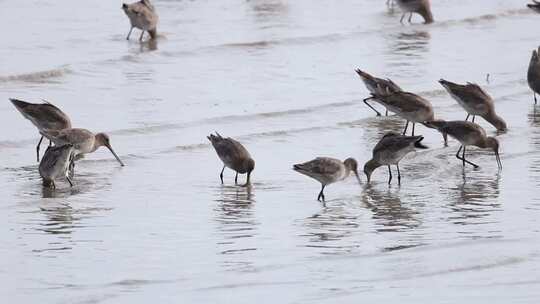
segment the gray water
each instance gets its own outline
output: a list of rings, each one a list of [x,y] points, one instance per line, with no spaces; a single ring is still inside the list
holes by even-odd
[[[0,298],[6,303],[392,303],[537,303],[540,296],[540,198],[540,117],[525,79],[531,51],[540,44],[538,30],[540,16],[525,8],[525,0],[433,0],[436,23],[424,26],[417,15],[412,26],[399,24],[400,13],[387,11],[384,0],[340,1],[276,0],[154,1],[160,16],[158,41],[138,43],[138,31],[127,42],[128,22],[117,1],[34,1],[4,0],[0,2],[1,47],[0,59],[0,220]],[[470,157],[481,169],[463,168],[454,155],[460,145],[454,139],[444,148],[440,135],[419,125],[416,130],[431,149],[411,154],[401,162],[402,184],[387,185],[387,170],[376,170],[369,186],[352,178],[326,188],[326,205],[316,201],[320,184],[291,170],[292,165],[318,156],[355,157],[363,166],[377,140],[388,130],[401,131],[405,122],[395,116],[377,117],[361,101],[368,93],[353,70],[358,67],[379,76],[390,77],[402,87],[430,99],[439,118],[464,119],[465,113],[437,82],[440,77],[457,82],[477,81],[494,97],[497,109],[509,125],[509,131],[500,135],[480,117],[477,121],[500,140],[503,170],[499,172],[492,152],[470,148]],[[39,138],[37,131],[8,101],[11,96],[37,102],[44,97],[68,112],[75,126],[109,133],[112,145],[126,164],[122,169],[106,149],[101,149],[79,162],[73,190],[63,181],[54,192],[42,189],[33,150]],[[224,186],[218,181],[221,164],[205,137],[214,130],[242,141],[256,160],[252,188],[234,187],[234,173],[226,170]]]

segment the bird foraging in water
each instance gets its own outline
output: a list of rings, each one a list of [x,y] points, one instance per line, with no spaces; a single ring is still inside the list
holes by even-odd
[[[69,174],[69,168],[73,158],[74,149],[72,143],[60,146],[49,146],[46,151],[39,165],[39,173],[42,178],[44,187],[48,187],[54,189],[56,189],[55,180],[62,177],[65,177],[72,188],[74,186]]]
[[[540,94],[540,60],[539,58],[540,48],[539,46],[538,50],[533,50],[531,59],[529,65],[528,69],[527,78],[529,86],[533,91],[535,105],[537,104],[537,100],[536,93]]]
[[[294,165],[293,170],[310,177],[320,182],[322,187],[317,198],[318,201],[325,201],[324,188],[328,185],[347,178],[352,171],[360,183],[360,178],[357,171],[358,164],[354,158],[348,158],[343,162],[337,159],[326,157],[318,157],[310,161],[303,163]]]
[[[539,13],[540,13],[540,2],[536,0],[533,0],[533,3],[527,4],[527,8],[528,7],[533,10]]]
[[[412,134],[414,137],[415,123],[421,123],[434,120],[434,112],[431,103],[427,100],[418,95],[412,93],[401,91],[386,95],[382,94],[372,94],[373,99],[377,100],[389,110],[395,113],[406,120],[406,124],[403,133],[405,136],[409,122],[412,122]]]
[[[412,15],[413,13],[417,13],[423,17],[425,24],[433,23],[434,21],[433,15],[431,9],[430,0],[396,0],[398,5],[403,12],[400,21],[402,23],[407,13],[409,13],[408,23],[411,23]]]
[[[472,122],[474,122],[476,114],[482,117],[488,122],[494,126],[499,131],[504,131],[508,129],[505,121],[501,117],[496,114],[493,100],[490,95],[485,92],[479,85],[472,83],[468,83],[464,85],[458,84],[442,79],[438,81],[456,101],[466,110],[467,113],[466,122],[472,114]]]
[[[425,124],[439,130],[442,134],[447,134],[459,141],[461,145],[455,157],[462,161],[463,167],[465,167],[466,162],[478,169],[479,166],[465,159],[466,147],[470,145],[482,148],[488,148],[494,151],[499,169],[502,169],[502,165],[499,154],[499,143],[496,138],[487,136],[485,131],[482,127],[475,123],[467,121],[447,121],[440,120],[427,122]],[[463,151],[461,157],[460,155],[461,149]]]
[[[389,79],[384,79],[375,77],[359,69],[355,69],[356,73],[360,76],[366,87],[371,94],[373,94],[385,96],[402,90],[399,86]],[[363,102],[374,111],[375,111],[378,117],[382,115],[372,106],[366,101],[373,99],[377,101],[374,97],[364,98]],[[386,115],[388,115],[388,109],[386,109]],[[381,103],[383,106],[385,104]]]
[[[225,138],[216,132],[216,135],[210,134],[207,138],[211,143],[219,157],[224,164],[220,174],[220,178],[223,185],[223,173],[226,167],[236,171],[235,184],[238,182],[238,173],[243,174],[247,173],[247,178],[244,186],[250,185],[250,176],[255,167],[255,163],[251,156],[245,147],[237,141],[229,137]]]
[[[125,13],[128,17],[130,21],[131,27],[126,39],[128,40],[134,27],[142,30],[139,40],[141,42],[145,31],[149,33],[151,37],[151,39],[155,39],[157,36],[157,30],[158,16],[153,5],[151,4],[149,0],[141,0],[134,3],[129,4],[123,3],[122,8]]]
[[[72,144],[75,151],[74,160],[75,161],[83,157],[85,154],[94,152],[100,147],[107,147],[122,167],[124,164],[120,159],[113,149],[110,143],[110,139],[108,135],[104,133],[99,133],[95,134],[85,129],[77,128],[71,128],[58,131],[50,130],[41,131],[40,133],[57,145],[62,146],[60,145]]]
[[[364,167],[364,172],[367,177],[368,183],[370,182],[373,171],[380,166],[388,166],[389,176],[388,184],[390,184],[392,179],[391,165],[395,165],[397,167],[398,177],[398,184],[400,184],[401,178],[399,166],[399,162],[404,156],[418,148],[423,149],[427,149],[428,147],[422,144],[423,136],[407,136],[401,135],[395,132],[387,132],[381,139],[373,149],[372,159],[367,162]]]
[[[52,130],[60,130],[68,128],[71,128],[71,122],[68,116],[57,107],[48,102],[42,103],[40,104],[30,103],[17,99],[9,99],[16,108],[25,118],[29,120],[37,127],[39,131]],[[43,136],[42,135],[36,147],[37,161],[38,163],[40,159],[40,146],[43,140]]]

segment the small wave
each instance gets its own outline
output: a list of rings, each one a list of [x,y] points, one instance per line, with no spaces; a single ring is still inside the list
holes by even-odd
[[[63,76],[71,71],[67,66],[62,66],[62,67],[54,69],[35,72],[31,73],[14,75],[4,76],[0,76],[0,83],[5,82],[23,82],[40,83],[51,82],[51,79],[63,77]]]

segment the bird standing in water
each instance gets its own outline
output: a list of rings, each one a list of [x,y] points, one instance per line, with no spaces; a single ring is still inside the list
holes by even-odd
[[[69,172],[70,163],[73,161],[73,154],[74,150],[72,144],[67,144],[60,146],[49,146],[44,155],[39,165],[39,173],[43,180],[43,186],[55,189],[56,186],[54,181],[61,177],[65,177],[69,183],[71,187],[73,187],[73,183],[70,177]]]
[[[395,0],[403,12],[400,21],[402,23],[407,13],[409,13],[408,23],[411,23],[412,15],[413,13],[417,13],[423,17],[425,24],[433,23],[434,21],[433,15],[431,9],[431,5],[429,0]]]
[[[395,165],[397,167],[398,177],[398,184],[400,184],[401,180],[399,165],[400,160],[409,153],[416,150],[415,148],[425,149],[429,148],[420,143],[422,142],[424,136],[407,136],[401,135],[395,132],[387,132],[381,139],[373,149],[372,159],[367,162],[364,167],[364,172],[367,177],[368,183],[370,182],[373,171],[380,166],[388,166],[389,176],[388,184],[390,184],[392,179],[391,165]]]
[[[223,173],[226,167],[236,171],[235,184],[237,184],[238,178],[238,173],[243,174],[247,173],[247,178],[244,186],[250,185],[250,176],[255,166],[255,162],[245,147],[237,141],[231,138],[225,138],[216,132],[216,135],[210,134],[207,138],[211,143],[219,157],[223,161],[224,165],[220,174],[220,178],[223,185]]]
[[[324,188],[328,185],[347,178],[352,171],[360,183],[360,179],[357,170],[358,165],[356,160],[353,158],[348,158],[343,162],[338,159],[326,157],[318,157],[310,161],[303,163],[294,165],[293,170],[310,177],[320,182],[322,187],[317,198],[318,201],[325,201]]]
[[[540,60],[539,55],[540,51],[540,47],[539,46],[538,50],[533,50],[533,51],[529,65],[528,69],[527,78],[529,86],[532,89],[534,97],[535,105],[537,104],[537,100],[536,93],[540,94]]]
[[[135,3],[127,4],[123,3],[122,8],[128,17],[130,21],[131,27],[126,39],[128,40],[134,27],[142,30],[139,40],[141,42],[145,31],[149,33],[151,37],[151,39],[155,39],[157,36],[157,24],[159,19],[154,7],[149,0],[141,0]]]

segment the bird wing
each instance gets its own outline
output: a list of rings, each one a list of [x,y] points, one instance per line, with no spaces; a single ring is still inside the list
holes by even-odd
[[[301,171],[313,173],[320,175],[329,175],[337,173],[341,168],[341,161],[336,159],[325,157],[319,157],[313,160],[300,164],[294,165],[294,170]]]

